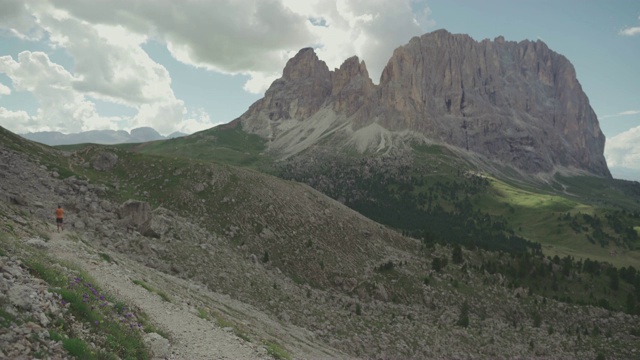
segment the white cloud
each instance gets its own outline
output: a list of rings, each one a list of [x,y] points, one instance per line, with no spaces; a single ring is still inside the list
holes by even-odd
[[[629,111],[625,111],[614,114],[607,115],[600,117],[600,119],[604,119],[616,117],[627,116],[637,115],[640,114],[640,111],[638,110],[627,110]]]
[[[10,95],[11,93],[11,89],[3,84],[1,82],[0,84],[0,96],[3,95]]]
[[[318,39],[318,56],[328,64],[330,68],[337,68],[349,57],[356,55],[365,62],[373,81],[377,83],[383,70],[396,47],[406,43],[411,37],[419,35],[425,32],[426,28],[434,26],[434,22],[430,18],[430,10],[423,1],[400,0],[391,2],[383,0],[347,0],[325,1],[320,0],[301,2],[294,0],[284,0],[285,4],[292,9],[317,22],[320,18],[322,26],[315,26],[311,29]]]
[[[138,113],[130,119],[124,119],[120,117],[101,117],[96,110],[95,104],[87,98],[87,93],[78,92],[76,85],[79,81],[70,73],[60,65],[52,63],[46,54],[39,52],[30,52],[26,51],[19,54],[18,61],[9,56],[0,57],[0,71],[6,74],[12,81],[16,91],[29,91],[37,98],[40,106],[35,116],[29,117],[29,131],[59,131],[67,133],[98,129],[118,129],[119,123],[123,120],[128,120],[132,128],[144,126],[152,126],[161,133],[168,134],[182,128],[181,122],[186,120],[183,115],[186,111],[183,101],[172,96],[158,99],[136,106]],[[11,130],[17,132],[15,124],[8,123]]]
[[[615,136],[607,140],[605,151],[605,156],[608,166],[613,167],[633,169],[636,170],[640,170],[640,125]]]
[[[186,120],[182,121],[180,128],[176,129],[181,132],[190,134],[193,133],[210,128],[218,124],[212,123],[208,113],[203,109],[195,109],[195,110],[186,115]]]
[[[165,135],[176,130],[189,132],[212,126],[209,114],[187,108],[183,100],[176,97],[171,86],[171,77],[167,69],[153,60],[142,47],[149,39],[164,44],[175,58],[185,64],[227,74],[242,74],[250,76],[244,87],[247,92],[262,93],[280,75],[287,60],[303,47],[314,46],[320,58],[326,61],[330,68],[338,67],[348,57],[356,55],[365,60],[373,80],[377,81],[394,48],[433,25],[425,0],[308,0],[247,0],[225,1],[122,0],[102,1],[68,0],[4,0],[0,5],[0,35],[3,30],[22,39],[46,41],[51,48],[62,49],[72,58],[73,68],[67,69],[52,62],[44,52],[22,52],[17,60],[7,56],[0,57],[0,72],[6,73],[12,81],[13,91],[25,91],[33,93],[40,107],[35,115],[3,113],[5,117],[28,119],[28,127],[69,132],[102,128],[120,128],[124,122],[131,128],[139,126],[152,126]],[[136,109],[136,114],[128,118],[99,116],[92,98]]]
[[[377,81],[394,48],[406,42],[413,36],[422,34],[426,28],[435,25],[430,18],[430,11],[424,0],[399,0],[391,2],[384,0],[307,0],[243,0],[219,2],[193,1],[178,2],[172,1],[117,0],[106,2],[89,2],[82,0],[59,0],[52,2],[58,7],[87,22],[121,26],[132,32],[147,35],[165,43],[173,56],[183,63],[228,74],[246,74],[252,76],[244,89],[254,92],[264,92],[274,77],[279,76],[287,60],[301,48],[310,46],[317,47],[319,57],[327,62],[330,67],[338,67],[348,56],[357,55],[366,61],[373,79]]]
[[[148,39],[148,35],[132,32],[125,27],[117,25],[93,24],[75,17],[72,12],[65,9],[55,9],[50,2],[31,1],[28,7],[34,23],[45,33],[51,46],[64,49],[74,60],[73,74],[61,66],[50,61],[49,56],[42,52],[22,52],[17,61],[9,56],[0,57],[0,71],[10,78],[16,91],[27,91],[33,94],[39,105],[36,115],[29,117],[29,131],[47,130],[73,132],[97,129],[117,129],[125,122],[133,127],[152,126],[161,133],[165,134],[195,126],[194,119],[183,117],[187,112],[184,102],[176,98],[171,87],[171,77],[166,69],[152,60],[140,46]],[[137,109],[137,114],[129,118],[99,116],[92,98]],[[19,125],[9,123],[9,128],[15,132]]]
[[[35,128],[36,123],[31,121],[30,116],[24,111],[12,111],[7,109],[3,107],[0,107],[0,126],[9,129],[14,132],[19,133],[25,133],[31,131]]]
[[[37,25],[33,16],[28,10],[27,6],[23,0],[4,0],[0,2],[0,34],[6,32],[21,39],[33,41],[41,39],[43,35],[42,29]]]
[[[636,110],[631,110],[629,111],[624,111],[618,114],[619,115],[623,116],[634,115],[640,114],[640,111]]]
[[[246,82],[243,88],[246,91],[252,93],[262,93],[266,91],[271,83],[281,76],[282,74],[255,72],[251,71],[247,73],[250,75],[250,79]]]
[[[132,32],[151,36],[155,39],[165,43],[174,57],[183,63],[228,74],[246,74],[250,72],[278,73],[286,60],[284,55],[293,49],[297,50],[314,43],[316,39],[306,18],[285,7],[280,0],[245,0],[208,2],[204,1],[192,1],[178,2],[172,1],[118,0],[106,2],[89,2],[82,0],[54,0],[55,5],[68,11],[74,16],[90,23],[97,23],[114,26],[120,25]]]
[[[640,27],[630,27],[624,29],[619,32],[619,35],[630,36],[634,36],[640,34]]]
[[[640,34],[640,27],[636,26],[637,27],[628,27],[624,29],[622,29],[619,33],[619,35],[628,36],[634,36]],[[638,20],[640,20],[640,16],[638,16]]]
[[[114,124],[108,119],[99,117],[95,109],[95,105],[73,89],[72,84],[74,77],[60,65],[52,63],[45,53],[24,51],[19,54],[17,61],[9,56],[0,56],[0,71],[6,74],[11,80],[16,91],[30,91],[38,100],[40,106],[35,116],[23,117],[27,112],[19,112],[19,118],[25,120],[26,124],[9,124],[8,128],[17,132],[23,132],[15,128],[26,128],[30,131],[44,130],[74,132],[98,128],[115,128]],[[16,119],[16,113],[9,113],[5,112],[3,117]]]
[[[45,4],[34,9],[41,25],[48,33],[53,46],[64,48],[74,59],[74,76],[73,87],[80,92],[89,94],[98,99],[135,107],[140,104],[174,98],[171,88],[171,79],[165,68],[154,62],[140,46],[148,37],[130,32],[123,26],[95,25],[69,15],[60,10],[56,11]]]

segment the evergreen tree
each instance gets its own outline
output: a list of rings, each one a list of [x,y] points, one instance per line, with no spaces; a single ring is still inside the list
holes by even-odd
[[[467,301],[465,301],[462,306],[458,321],[457,320],[456,325],[467,328],[469,325],[469,306]]]
[[[619,288],[619,277],[618,270],[615,268],[611,268],[608,273],[610,280],[610,288],[613,290],[618,290]]]
[[[432,261],[432,269],[437,272],[440,272],[442,268],[442,265],[441,260],[439,257],[435,257]]]
[[[452,262],[455,264],[459,264],[463,263],[464,259],[463,260],[463,255],[461,247],[459,244],[456,244],[453,249],[452,256]]]

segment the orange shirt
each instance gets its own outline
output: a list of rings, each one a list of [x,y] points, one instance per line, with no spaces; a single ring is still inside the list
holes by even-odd
[[[57,208],[56,211],[56,218],[61,219],[63,218],[64,214],[64,210],[61,208]]]

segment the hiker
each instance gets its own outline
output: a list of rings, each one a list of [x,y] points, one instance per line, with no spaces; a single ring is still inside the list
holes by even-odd
[[[58,207],[55,212],[56,213],[56,217],[57,229],[59,233],[61,229],[64,230],[64,219],[63,221],[64,215],[64,211],[61,206],[62,205],[58,205]]]

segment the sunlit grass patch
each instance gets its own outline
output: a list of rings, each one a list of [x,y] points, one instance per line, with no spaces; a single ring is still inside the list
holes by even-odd
[[[199,308],[197,309],[198,313],[198,317],[199,317],[205,320],[211,320],[211,319],[208,312],[205,310],[201,308]]]
[[[160,296],[162,300],[166,301],[167,302],[171,302],[171,300],[167,294],[154,288],[148,284],[141,280],[132,280],[134,284],[138,285],[142,287],[148,291],[152,293],[154,293]]]
[[[17,322],[18,321],[16,317],[2,308],[0,308],[0,328],[9,328],[13,322]]]
[[[275,359],[284,360],[290,360],[291,356],[285,348],[281,345],[274,341],[264,341],[267,351],[267,353]]]
[[[228,320],[221,315],[215,312],[210,313],[215,317],[215,321],[219,328],[231,328],[236,336],[248,342],[252,341],[251,339],[246,331],[234,323]]]
[[[110,263],[115,261],[107,254],[103,253],[99,253],[100,258],[106,262]]]
[[[494,178],[488,178],[495,195],[497,196],[497,200],[514,207],[520,207],[532,209],[538,209],[546,212],[550,211],[559,212],[570,211],[579,206],[583,212],[592,209],[579,203],[557,195],[552,195],[534,192],[514,187]]]

